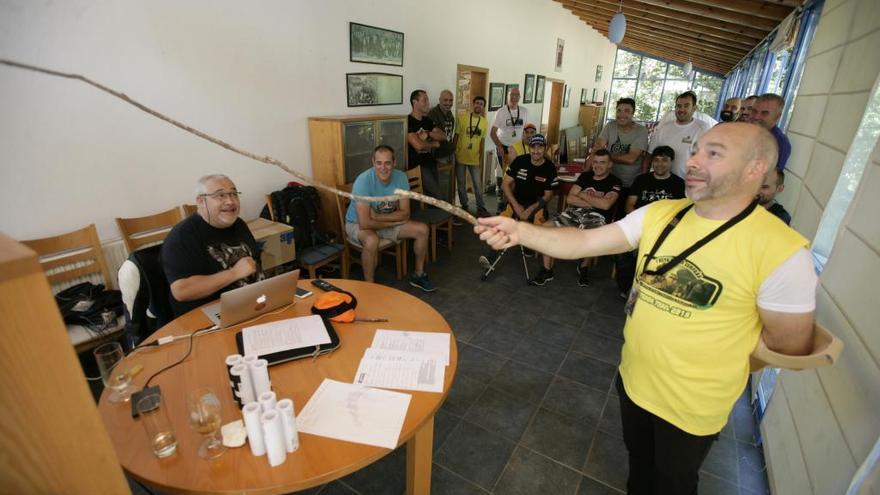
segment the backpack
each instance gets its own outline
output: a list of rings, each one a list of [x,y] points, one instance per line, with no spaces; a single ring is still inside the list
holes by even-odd
[[[320,230],[318,223],[320,215],[320,201],[316,188],[292,182],[282,190],[270,193],[272,207],[275,212],[276,220],[283,223],[294,227],[294,238],[296,249],[299,253],[308,248],[328,243],[332,239],[328,234]],[[268,212],[266,208],[261,215],[265,218],[269,218]]]
[[[101,333],[115,325],[117,318],[123,315],[124,308],[120,290],[106,290],[104,285],[100,284],[95,285],[90,282],[82,282],[59,292],[55,297],[57,305],[66,324],[83,326],[96,333]]]

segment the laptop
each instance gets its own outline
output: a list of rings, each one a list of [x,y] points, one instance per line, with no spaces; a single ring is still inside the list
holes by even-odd
[[[202,308],[203,313],[216,325],[220,328],[225,328],[250,319],[289,304],[293,302],[300,273],[299,269],[229,291],[222,293],[219,303],[215,303]]]

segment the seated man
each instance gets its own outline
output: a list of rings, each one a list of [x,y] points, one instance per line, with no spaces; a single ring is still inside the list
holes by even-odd
[[[580,175],[566,197],[566,201],[569,205],[564,212],[543,225],[548,227],[575,226],[582,229],[599,227],[613,222],[613,209],[622,188],[621,180],[611,174],[611,156],[607,149],[598,149],[591,155],[591,170]],[[542,286],[553,279],[553,258],[544,255],[542,270],[530,281],[530,285]],[[589,285],[587,264],[588,258],[579,261],[578,268],[579,277],[578,285],[584,287]]]
[[[776,202],[775,196],[784,190],[784,171],[777,169],[774,171],[769,171],[765,176],[757,197],[758,203],[780,219],[788,226],[791,220],[791,216],[780,203]]]
[[[374,202],[369,204],[358,202],[351,202],[346,213],[346,232],[349,239],[356,240],[362,247],[361,257],[365,281],[373,282],[379,254],[378,248],[381,239],[396,241],[401,238],[414,239],[415,271],[409,281],[410,285],[427,292],[434,292],[436,288],[424,271],[429,230],[426,224],[410,220],[410,207],[408,198],[390,202]],[[409,184],[405,173],[395,168],[395,158],[393,149],[386,145],[379,145],[374,149],[371,168],[361,173],[354,182],[352,194],[364,196],[383,196],[392,195],[395,189],[409,190]]]
[[[254,237],[245,222],[239,218],[240,203],[239,194],[234,183],[223,174],[205,176],[199,179],[196,192],[197,212],[179,223],[173,228],[163,243],[161,254],[164,271],[170,286],[171,293],[170,302],[175,316],[179,316],[195,308],[218,298],[222,292],[244,286],[263,278],[259,263],[259,255]]]
[[[521,140],[516,142],[509,148],[508,155],[509,160],[512,161],[518,156],[529,154],[530,150],[530,143],[531,139],[537,132],[536,125],[530,122],[523,127],[523,136]]]

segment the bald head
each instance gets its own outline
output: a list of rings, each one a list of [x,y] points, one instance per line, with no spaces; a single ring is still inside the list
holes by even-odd
[[[721,120],[725,122],[730,122],[738,120],[742,106],[742,100],[737,97],[733,97],[727,99],[724,103],[720,116]]]
[[[439,105],[442,110],[446,113],[450,112],[452,107],[454,98],[453,93],[449,90],[444,90],[440,93],[439,100]]]

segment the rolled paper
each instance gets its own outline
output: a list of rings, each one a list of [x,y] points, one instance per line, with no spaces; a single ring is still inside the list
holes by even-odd
[[[261,422],[261,406],[256,402],[248,402],[242,410],[244,422],[251,451],[254,456],[261,456],[266,454],[266,448],[263,436],[263,432]]]
[[[256,401],[256,397],[254,391],[250,369],[245,364],[239,364],[232,367],[229,372],[232,381],[234,385],[233,389],[233,393],[242,408],[247,403]]]
[[[259,359],[250,364],[250,369],[251,381],[253,385],[254,397],[258,397],[265,392],[272,390],[268,370],[268,362],[263,359]]]
[[[283,399],[277,402],[276,409],[281,417],[285,438],[285,447],[288,453],[295,452],[299,447],[298,431],[296,426],[296,422],[294,412],[294,405],[292,399]]]
[[[275,392],[271,391],[262,393],[259,397],[258,401],[261,405],[263,412],[276,409],[277,400]]]
[[[231,369],[236,365],[242,363],[242,356],[237,354],[227,356],[225,362],[227,367],[227,371],[229,379],[229,383],[234,399],[238,404],[239,409],[245,404],[240,400],[240,395],[237,390],[239,381],[239,379],[232,376]]]
[[[259,357],[255,355],[251,355],[243,357],[243,363],[249,366],[252,365],[255,361],[259,359]]]
[[[287,453],[284,444],[284,433],[281,418],[277,410],[270,410],[262,413],[261,419],[266,449],[270,466],[274,467],[284,463],[286,459]]]

